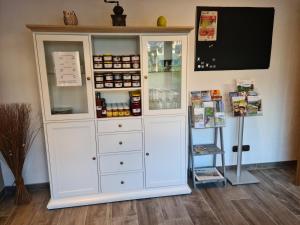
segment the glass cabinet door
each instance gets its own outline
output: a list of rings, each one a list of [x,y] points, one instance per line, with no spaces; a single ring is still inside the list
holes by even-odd
[[[187,55],[186,48],[186,36],[142,36],[143,54],[143,63],[144,85],[144,112],[149,115],[154,114],[180,113],[185,111],[186,103],[185,104],[186,96],[186,59]]]
[[[93,118],[94,113],[92,107],[93,96],[92,94],[90,52],[89,41],[88,36],[74,35],[37,35],[37,52],[39,61],[40,77],[44,109],[45,119],[50,120],[78,119],[89,118]]]

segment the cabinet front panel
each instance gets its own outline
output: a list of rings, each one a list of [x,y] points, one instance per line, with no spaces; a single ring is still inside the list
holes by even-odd
[[[143,189],[143,175],[142,171],[137,173],[129,173],[110,175],[105,175],[101,176],[101,186],[102,192],[117,192],[134,190],[138,190]]]
[[[143,64],[144,86],[144,109],[145,115],[152,115],[176,113],[184,113],[186,106],[186,64],[187,50],[186,37],[182,36],[142,36],[143,54]]]
[[[53,193],[55,198],[57,198],[93,194],[98,192],[98,182],[97,161],[95,157],[96,155],[95,130],[94,122],[73,122],[69,123],[53,123],[47,124],[47,136],[48,148],[50,159],[50,163]]]
[[[99,136],[98,140],[99,142],[99,152],[100,154],[105,153],[115,152],[134,151],[142,150],[142,133],[140,132],[138,133],[123,133],[119,134],[103,135]]]
[[[45,120],[51,120],[75,119],[82,118],[93,118],[92,90],[89,45],[88,36],[52,35],[37,35],[37,48],[39,59],[39,64],[41,80],[41,87],[45,113]]]
[[[143,167],[142,152],[137,152],[139,153],[128,153],[112,155],[104,155],[100,156],[100,172],[103,173],[121,172],[137,170],[141,170]]]
[[[104,120],[98,121],[97,125],[98,127],[98,132],[101,133],[121,132],[126,131],[134,131],[141,130],[142,128],[142,122],[140,118],[126,118],[124,119],[116,119]]]
[[[145,152],[146,188],[174,185],[183,184],[185,181],[185,151],[186,153],[185,144],[185,116],[161,116],[163,117],[145,118]]]

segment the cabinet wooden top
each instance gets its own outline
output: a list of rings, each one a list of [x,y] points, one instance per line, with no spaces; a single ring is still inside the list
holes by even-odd
[[[25,26],[33,32],[64,32],[87,33],[189,33],[191,30],[195,29],[191,26],[184,26],[164,27],[147,27],[135,26],[129,27],[125,26],[125,27],[102,26],[77,26],[55,25],[37,25],[29,24]]]

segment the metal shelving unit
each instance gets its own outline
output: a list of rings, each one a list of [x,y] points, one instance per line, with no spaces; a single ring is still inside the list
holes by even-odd
[[[190,174],[192,175],[192,179],[194,188],[196,188],[197,183],[198,184],[210,183],[215,182],[223,182],[226,186],[226,177],[225,172],[226,174],[225,163],[225,155],[223,137],[223,127],[212,127],[214,130],[214,142],[211,144],[207,144],[193,145],[193,139],[192,134],[193,130],[198,128],[193,128],[192,123],[192,108],[190,105],[188,111],[189,117],[189,166]],[[203,156],[206,155],[213,155],[213,165],[210,167],[195,167],[194,165],[195,157]],[[196,180],[196,173],[204,169],[211,169],[211,171],[220,174],[215,178],[213,177],[209,178],[205,178],[205,176],[203,180]],[[221,155],[222,165],[222,171],[219,171],[216,167],[216,159],[217,155]],[[218,132],[220,139],[220,147],[218,147]],[[201,128],[204,129],[210,129],[208,128]]]

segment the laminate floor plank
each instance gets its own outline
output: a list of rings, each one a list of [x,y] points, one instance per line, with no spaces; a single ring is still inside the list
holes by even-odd
[[[242,187],[245,191],[251,195],[251,199],[258,205],[279,225],[293,225],[300,224],[300,220],[287,208],[275,197],[266,191],[264,191],[257,187],[257,185],[246,185]]]
[[[42,190],[36,192],[32,194],[32,199],[30,203],[22,205],[18,205],[13,212],[9,217],[5,224],[6,225],[30,225],[36,215],[36,213],[42,206],[45,201],[45,198],[48,198],[48,191],[46,190]]]
[[[42,202],[41,200],[41,206],[35,213],[35,215],[32,220],[30,224],[31,225],[57,225],[60,218],[62,214],[62,210],[48,210],[47,208],[47,204],[50,197],[48,190],[46,190],[45,193],[45,199],[44,197]]]
[[[111,203],[112,207],[112,219],[128,217],[135,216],[137,215],[137,211],[136,202],[135,200],[131,201],[127,201]]]
[[[261,209],[260,208],[253,200],[249,199],[243,199],[239,200],[232,200],[232,202],[235,207],[239,212],[245,219],[249,225],[278,225]]]
[[[189,215],[190,219],[194,225],[221,225],[220,221],[218,219],[209,205],[204,199],[202,195],[197,190],[193,190],[193,191],[192,195],[181,196],[181,201],[182,203],[185,207]]]
[[[183,218],[179,219],[174,219],[166,221],[163,223],[159,225],[194,225],[190,218]]]
[[[260,171],[252,171],[252,172],[261,182],[256,186],[258,187],[262,190],[266,191],[270,193],[274,196],[284,205],[292,212],[296,215],[300,215],[300,198],[299,198],[283,186],[275,181],[271,178]]]
[[[278,183],[286,188],[295,195],[299,198],[300,198],[300,186],[295,186],[295,182],[296,172],[294,167],[294,169],[290,168],[274,168],[276,169],[265,170],[261,170],[262,173],[270,177],[273,181]]]
[[[215,188],[210,188],[201,190],[201,192],[205,199],[209,204],[212,209],[218,218],[221,222],[222,225],[249,225],[247,222],[236,209],[233,205],[230,199],[227,198],[223,191],[224,188],[217,187]]]
[[[123,217],[122,219],[122,217],[115,219],[112,220],[112,225],[139,225],[138,218],[137,216],[126,216],[128,217]]]
[[[61,217],[58,223],[58,225],[84,225],[86,220],[88,206],[85,206],[81,207],[67,208],[63,209],[63,211]]]
[[[161,207],[164,220],[171,220],[183,218],[189,218],[189,215],[186,209],[180,200],[180,197],[178,196],[174,196],[170,197],[166,197],[160,198],[158,199]]]
[[[93,205],[88,207],[85,225],[111,225],[112,218],[112,214],[111,203],[107,203],[109,204],[103,204]]]
[[[152,199],[138,200],[136,201],[137,203],[138,219],[139,225],[157,225],[162,223],[165,222],[164,219],[162,212],[162,210],[158,198],[154,198]]]
[[[14,197],[10,194],[6,196],[5,196],[3,200],[0,203],[0,225],[4,225],[7,221],[10,216],[16,208],[16,206],[14,202]]]

